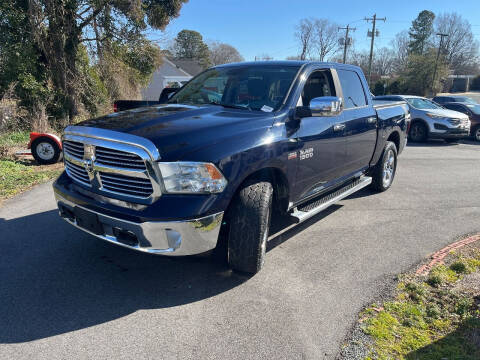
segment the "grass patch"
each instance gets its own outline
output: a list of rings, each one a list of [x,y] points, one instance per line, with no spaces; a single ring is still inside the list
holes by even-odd
[[[0,135],[0,146],[19,146],[24,145],[26,146],[29,141],[30,137],[29,136],[29,132],[21,131],[15,131],[17,132],[13,132],[5,133]]]
[[[35,166],[29,165],[24,162],[20,162],[11,160],[0,160],[0,202],[21,192],[30,188],[34,185],[48,181],[54,178],[60,174],[62,170],[62,164],[56,164],[48,166]]]
[[[462,279],[469,274],[480,271],[480,251],[469,251],[468,256],[455,254],[450,255],[449,265],[439,265],[433,268],[428,276],[403,275],[397,287],[394,299],[380,305],[374,304],[363,311],[361,315],[362,320],[361,329],[373,339],[373,345],[370,345],[370,353],[367,359],[397,359],[401,360],[446,359],[480,360],[480,294],[462,289]]]
[[[60,174],[63,168],[61,163],[50,165],[38,165],[32,160],[28,160],[24,159],[20,160],[15,159],[14,154],[15,150],[26,148],[29,141],[29,132],[18,131],[0,134],[0,204],[4,200],[32,187],[37,184],[51,180]]]

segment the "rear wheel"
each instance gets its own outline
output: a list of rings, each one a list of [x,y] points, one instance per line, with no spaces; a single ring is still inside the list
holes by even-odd
[[[426,126],[421,122],[417,121],[412,124],[409,133],[409,139],[413,142],[425,142],[428,136],[428,130]]]
[[[230,267],[235,270],[247,273],[254,274],[258,272],[262,267],[264,263],[266,251],[266,245],[270,226],[273,192],[272,183],[264,181],[253,180],[246,183],[235,197],[229,211],[228,218],[230,221],[228,235],[228,262]]]
[[[60,147],[58,145],[55,141],[47,137],[39,137],[33,141],[31,145],[31,149],[32,155],[39,164],[44,165],[56,163],[59,160],[61,153]]]
[[[474,140],[480,142],[480,125],[478,125],[473,129],[472,134]]]
[[[372,182],[371,187],[375,190],[381,192],[386,191],[390,187],[392,183],[396,173],[397,159],[397,150],[395,144],[392,142],[388,141],[385,146],[381,159],[377,163],[374,168],[372,174]]]

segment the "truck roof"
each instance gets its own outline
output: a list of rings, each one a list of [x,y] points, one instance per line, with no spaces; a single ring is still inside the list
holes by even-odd
[[[250,66],[296,66],[300,67],[304,65],[311,64],[335,67],[346,67],[350,68],[361,69],[354,65],[346,64],[331,62],[325,62],[305,60],[274,60],[270,61],[261,61],[239,62],[219,65],[214,67],[223,67]]]

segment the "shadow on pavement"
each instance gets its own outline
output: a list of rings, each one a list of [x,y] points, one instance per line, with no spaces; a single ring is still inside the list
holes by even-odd
[[[142,309],[161,309],[195,302],[223,293],[247,281],[248,277],[238,275],[205,256],[173,258],[139,253],[106,243],[76,229],[63,221],[55,210],[8,220],[0,218],[0,245],[2,249],[0,260],[0,343],[18,343],[36,340],[90,327],[123,317]],[[342,206],[332,206],[331,208],[296,227],[273,236],[266,247],[270,250],[291,238],[315,222],[329,215]],[[273,219],[272,234],[278,233],[292,225],[284,219]]]
[[[2,249],[0,260],[0,343],[21,343],[86,328],[120,318],[141,309],[166,308],[194,302],[217,295],[243,283],[247,278],[239,276],[204,257],[170,258],[138,253],[102,242],[72,227],[59,218],[57,211],[53,210],[11,220],[0,219],[0,245]]]

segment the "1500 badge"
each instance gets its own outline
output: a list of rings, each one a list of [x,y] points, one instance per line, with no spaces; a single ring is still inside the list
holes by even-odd
[[[313,157],[313,148],[306,148],[308,149],[300,150],[300,160],[303,160],[308,159]]]

